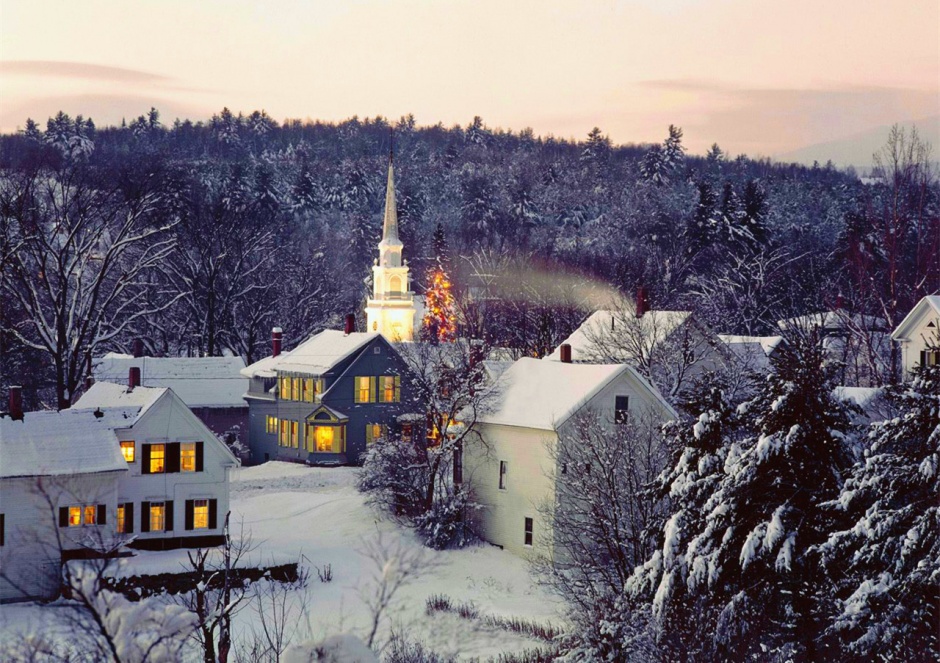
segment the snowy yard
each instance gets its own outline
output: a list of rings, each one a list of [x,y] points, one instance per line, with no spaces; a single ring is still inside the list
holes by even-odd
[[[361,553],[364,544],[381,536],[386,542],[400,539],[407,550],[426,550],[410,533],[381,518],[366,506],[354,486],[356,468],[314,468],[272,461],[262,466],[235,469],[231,489],[233,534],[237,535],[241,523],[257,549],[252,558],[265,565],[300,559],[311,569],[309,618],[310,634],[317,639],[340,632],[351,632],[363,636],[368,632],[369,612],[361,597],[370,594],[376,565]],[[514,652],[538,646],[538,641],[449,614],[425,615],[425,601],[430,595],[445,594],[455,601],[472,602],[483,615],[523,618],[558,624],[560,603],[532,582],[526,561],[484,543],[460,551],[426,551],[430,569],[399,591],[388,616],[393,626],[438,652],[466,658],[487,658],[502,652]],[[54,607],[22,604],[0,607],[0,633],[4,637],[43,622],[53,627],[61,611]],[[186,551],[140,552],[123,566],[121,575],[181,571],[186,558]],[[238,615],[238,628],[248,628],[256,617],[250,607]],[[316,568],[331,566],[334,579],[328,583],[320,582]],[[379,638],[389,631],[387,620]]]

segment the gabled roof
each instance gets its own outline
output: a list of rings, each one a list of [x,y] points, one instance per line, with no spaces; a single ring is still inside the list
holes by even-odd
[[[377,333],[356,332],[349,334],[336,330],[324,330],[305,341],[292,350],[275,357],[266,357],[241,370],[241,374],[246,377],[275,377],[278,371],[304,373],[316,375],[323,375],[349,356],[359,351],[371,341],[382,336]]]
[[[579,364],[540,360],[532,358],[521,358],[500,376],[494,387],[497,391],[495,408],[478,417],[478,422],[554,431],[591,400],[597,393],[618,376],[628,374],[644,389],[660,401],[666,411],[672,416],[678,416],[654,387],[628,365],[620,364]]]
[[[766,370],[770,365],[770,357],[783,341],[783,336],[750,336],[717,334],[719,338],[736,358],[744,365],[754,370]]]
[[[79,399],[71,408],[72,410],[119,409],[126,413],[124,423],[115,427],[130,427],[155,403],[168,392],[168,388],[137,387],[130,392],[126,385],[107,382],[95,382]]]
[[[248,387],[246,379],[239,372],[246,366],[240,357],[134,357],[133,356],[109,354],[95,361],[94,374],[95,380],[118,383],[127,383],[129,367],[139,367],[141,371],[141,384],[148,387],[169,387],[188,407],[245,407],[243,397]]]
[[[940,295],[929,295],[922,298],[914,307],[891,334],[891,338],[896,341],[909,340],[910,336],[925,315],[932,315],[940,317]]]
[[[597,347],[596,341],[610,335],[615,336],[621,330],[632,333],[637,330],[645,336],[644,344],[652,346],[663,341],[691,317],[691,311],[672,311],[656,310],[647,312],[641,318],[636,318],[628,311],[598,310],[589,316],[562,344],[569,344],[572,349],[572,361],[590,361],[599,351],[602,355],[605,349]],[[560,345],[546,359],[560,360]],[[608,357],[607,360],[633,361],[634,357]],[[616,350],[624,351],[619,345]]]
[[[6,417],[0,418],[0,478],[69,475],[103,472],[126,471],[127,467],[114,432],[127,412],[119,408],[100,412],[98,417],[92,410],[65,410],[57,412],[26,412],[23,420],[16,421]]]
[[[879,317],[860,314],[855,314],[839,309],[832,311],[828,311],[799,316],[778,321],[777,325],[781,330],[786,331],[790,329],[795,329],[808,331],[814,328],[818,328],[826,330],[858,329],[870,331],[885,330],[886,324],[885,320]]]

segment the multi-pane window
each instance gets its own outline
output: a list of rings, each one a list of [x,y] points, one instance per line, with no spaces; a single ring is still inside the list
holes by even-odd
[[[508,461],[500,461],[499,466],[499,480],[498,486],[500,490],[505,490],[507,486]]]
[[[149,473],[153,474],[165,472],[165,463],[166,445],[162,444],[152,444],[150,447],[150,452]]]
[[[278,418],[274,416],[268,415],[266,416],[265,427],[266,433],[271,434],[277,434],[278,430]]]
[[[287,420],[281,419],[279,423],[280,427],[279,436],[279,445],[285,447],[290,446],[290,422]]]
[[[196,443],[180,443],[180,472],[196,472]]]
[[[150,530],[152,532],[164,531],[166,522],[166,510],[165,503],[161,502],[150,502],[149,520]]]
[[[292,400],[292,382],[290,377],[280,377],[279,380],[279,395],[281,399],[286,400]]]
[[[70,506],[68,509],[68,527],[76,527],[81,526],[82,522],[82,506]]]
[[[387,425],[378,423],[370,423],[366,425],[366,443],[371,444],[378,440],[386,437],[387,431]]]
[[[614,421],[618,424],[624,424],[628,423],[629,417],[629,396],[617,395],[615,399]]]
[[[343,453],[345,450],[345,426],[341,425],[318,425],[308,424],[306,428],[306,450],[310,452],[327,453]]]
[[[86,505],[83,509],[84,513],[83,524],[86,525],[92,525],[96,524],[97,520],[97,507],[94,505]]]
[[[533,518],[527,517],[524,520],[524,546],[533,546]]]
[[[300,426],[298,421],[290,421],[290,446],[293,448],[299,448],[299,432]]]
[[[194,500],[193,507],[193,529],[208,529],[209,525],[209,502],[206,498],[201,500]]]
[[[90,526],[106,524],[106,509],[105,505],[71,505],[59,507],[59,527],[80,527],[84,525]]]
[[[920,352],[920,364],[924,367],[934,366],[940,364],[940,350],[925,350]]]
[[[378,378],[379,384],[379,402],[389,403],[394,402],[400,402],[400,376],[381,376]]]
[[[126,462],[131,463],[135,462],[135,441],[121,441],[120,446],[123,456]]]
[[[413,439],[413,434],[414,426],[411,422],[407,422],[402,424],[401,431],[401,440],[404,442],[411,442]]]
[[[122,503],[117,505],[117,516],[116,531],[119,533],[126,533],[126,505]]]
[[[302,379],[298,377],[291,378],[292,384],[292,400],[300,401],[303,398],[302,393]]]
[[[376,398],[375,391],[375,378],[371,376],[357,376],[355,380],[354,402],[359,403],[370,403],[375,402]]]

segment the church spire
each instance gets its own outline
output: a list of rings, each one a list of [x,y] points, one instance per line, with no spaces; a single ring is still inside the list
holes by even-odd
[[[394,184],[394,170],[392,157],[390,153],[388,169],[388,175],[382,241],[388,243],[399,243],[397,212],[396,200]]]

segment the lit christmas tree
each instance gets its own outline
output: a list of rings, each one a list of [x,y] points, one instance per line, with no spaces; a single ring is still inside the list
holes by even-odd
[[[436,256],[435,264],[428,272],[427,284],[425,296],[425,312],[423,320],[423,329],[425,338],[434,342],[448,342],[456,339],[456,319],[455,302],[451,289],[452,285],[446,269],[447,262],[446,244],[441,224],[438,224],[434,237],[434,245]]]

